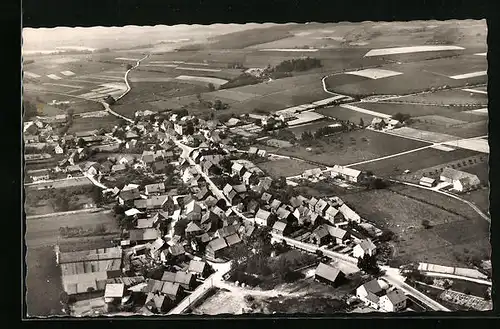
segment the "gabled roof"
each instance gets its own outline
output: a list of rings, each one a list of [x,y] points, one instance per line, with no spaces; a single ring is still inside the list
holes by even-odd
[[[208,211],[202,216],[201,221],[202,224],[206,222],[210,222],[214,220],[218,220],[220,219],[219,216],[212,211]]]
[[[366,252],[371,250],[375,250],[376,248],[375,244],[369,239],[365,239],[360,241],[359,246]]]
[[[319,200],[314,197],[311,197],[311,198],[308,202],[309,205],[313,207],[317,204],[318,201]]]
[[[209,242],[207,247],[209,247],[214,251],[222,250],[223,249],[227,247],[227,243],[226,243],[225,239],[221,238],[217,238]]]
[[[325,237],[330,236],[330,234],[326,226],[324,225],[319,225],[313,232],[312,234],[316,236],[320,239],[324,238]]]
[[[323,263],[320,263],[316,269],[315,275],[326,279],[332,282],[335,282],[341,272],[339,269]]]
[[[302,205],[302,200],[301,200],[297,197],[291,197],[289,202],[292,207],[296,208]]]
[[[398,289],[394,289],[396,290],[388,291],[386,295],[389,300],[392,304],[397,304],[407,299],[406,295],[400,290]]]
[[[448,167],[444,168],[440,175],[441,177],[445,177],[449,179],[454,180],[470,179],[479,180],[476,175],[466,172],[457,170]]]
[[[130,235],[130,240],[133,241],[140,241],[155,240],[160,236],[159,231],[153,228],[147,228],[145,229],[133,229],[129,231]]]
[[[125,285],[122,283],[114,283],[112,284],[106,284],[104,296],[106,298],[122,298],[124,295],[125,289]]]
[[[146,200],[147,202],[147,208],[150,208],[161,207],[166,203],[169,198],[169,195],[167,194],[163,194],[165,195],[152,196]]]
[[[344,202],[339,209],[339,210],[344,216],[346,219],[351,220],[355,220],[355,221],[360,219],[360,216],[350,208]]]
[[[282,206],[276,210],[276,214],[279,219],[286,219],[290,216],[291,212],[284,207]]]
[[[361,173],[361,171],[354,169],[337,165],[335,165],[332,171],[334,173],[336,173],[344,175],[351,177],[358,177]]]
[[[233,189],[233,188],[230,184],[226,184],[223,189],[223,193],[227,196]]]
[[[335,208],[331,206],[326,210],[325,214],[330,217],[335,217],[338,213],[340,211]]]
[[[137,219],[137,223],[136,227],[141,229],[144,228],[152,228],[154,225],[155,220],[154,217],[149,217],[151,218],[141,218]]]
[[[179,256],[185,254],[185,250],[182,244],[178,243],[176,245],[170,246],[169,251],[173,256]]]
[[[271,208],[276,210],[277,209],[280,207],[281,203],[281,201],[277,199],[275,199],[271,202],[270,206]]]
[[[367,291],[377,295],[378,294],[379,294],[384,291],[383,290],[379,283],[377,279],[375,279],[368,282],[367,282],[362,285],[365,289]]]
[[[247,189],[245,185],[243,184],[237,184],[239,185],[234,185],[232,186],[235,191],[239,194],[247,192]]]
[[[217,233],[219,237],[224,238],[237,232],[237,230],[235,226],[233,225],[229,225],[217,230]]]
[[[185,233],[194,233],[198,232],[203,231],[196,223],[192,222],[190,222],[187,226],[185,231],[187,232]]]
[[[142,213],[142,212],[134,208],[132,208],[125,211],[125,216],[128,216],[129,217],[137,215]]]
[[[171,282],[175,282],[175,272],[165,271],[164,272],[162,276],[162,281]]]
[[[140,198],[140,194],[138,190],[125,190],[127,191],[122,190],[119,194],[119,196],[122,200],[126,201],[130,201],[135,200]]]
[[[264,192],[261,197],[261,201],[262,200],[266,202],[269,202],[271,200],[272,196],[272,195],[266,192]]]
[[[237,233],[235,233],[226,237],[225,239],[228,246],[232,246],[236,244],[241,242],[242,241]],[[231,225],[232,226],[227,226],[229,227],[233,226]]]
[[[347,237],[348,232],[344,230],[333,226],[328,225],[326,226],[328,230],[330,235],[334,237],[334,238],[343,239]]]
[[[179,271],[175,273],[175,282],[181,284],[190,284],[192,281],[193,277],[192,273],[182,272],[183,271]]]
[[[145,189],[146,193],[156,193],[165,192],[165,187],[164,183],[156,183],[154,184],[149,184],[145,186]]]
[[[147,208],[147,200],[143,199],[136,199],[138,200],[134,200],[134,207],[138,208],[139,209],[143,209]]]
[[[179,283],[167,281],[163,283],[163,286],[161,290],[162,293],[169,296],[177,296],[177,295],[179,292],[180,287]]]
[[[202,202],[209,208],[212,207],[216,204],[218,200],[214,197],[215,196],[210,195]]]
[[[197,213],[201,213],[201,206],[195,200],[191,200],[190,202],[186,204],[185,209],[186,214],[192,213],[193,212]]]
[[[191,260],[189,264],[189,266],[188,271],[196,273],[201,274],[204,272],[206,264],[204,261],[192,260]]]
[[[272,228],[273,230],[284,231],[287,225],[287,223],[280,221],[276,221],[273,226]]]
[[[316,203],[315,208],[318,211],[322,211],[329,206],[327,202],[325,200],[321,199]]]
[[[111,171],[114,172],[126,170],[126,168],[125,164],[116,164],[111,167]]]

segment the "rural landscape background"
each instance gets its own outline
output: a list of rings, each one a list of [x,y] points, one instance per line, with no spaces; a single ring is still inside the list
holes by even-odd
[[[280,111],[300,108],[299,123],[260,133],[232,131],[238,149],[255,147],[274,156],[255,161],[257,167],[274,180],[286,182],[281,190],[292,189],[309,197],[338,196],[361,216],[393,236],[381,249],[387,266],[394,268],[422,262],[454,267],[479,268],[491,255],[489,216],[487,59],[486,21],[450,21],[374,22],[318,24],[228,24],[139,27],[135,26],[78,28],[23,29],[23,97],[25,122],[63,115],[68,119],[51,130],[58,140],[30,143],[25,139],[26,154],[51,154],[45,158],[26,162],[24,170],[34,172],[60,166],[71,152],[53,150],[67,136],[95,130],[109,133],[127,121],[135,120],[137,112],[187,111],[190,115],[205,121],[218,120],[222,123],[270,116]],[[90,248],[102,248],[122,235],[122,227],[113,209],[115,201],[103,201],[102,188],[87,176],[50,178],[50,184],[30,181],[26,173],[25,196],[27,263],[26,281],[28,314],[32,316],[61,315],[61,271],[53,251],[56,245],[81,245]],[[219,289],[191,312],[196,314],[239,313],[250,304],[269,313],[336,312],[340,306],[328,299],[331,294],[341,298],[357,287],[353,284],[332,290],[307,277],[301,281],[272,287],[275,292],[250,294],[232,286]],[[317,168],[330,168],[336,165],[371,173],[390,184],[382,188],[344,187],[326,181],[304,179],[303,172]],[[439,172],[446,166],[476,175],[481,182],[474,190],[451,196],[418,186],[423,175],[439,180]],[[109,144],[86,147],[91,151],[87,160],[101,163],[107,159],[137,152]],[[374,119],[404,120],[404,127],[381,131],[370,126]],[[486,289],[481,285],[463,288],[459,279],[455,289],[484,298]],[[293,250],[282,254],[292,263],[309,262],[309,255]],[[122,175],[104,184],[113,187],[134,181],[135,177]],[[441,291],[416,285],[419,289],[434,299]],[[300,301],[306,293],[316,296],[310,303]],[[292,291],[283,304],[279,300],[284,291]],[[103,99],[111,96],[115,101],[103,107]],[[410,50],[386,50],[397,47],[414,47]],[[86,234],[69,235],[72,228]],[[279,265],[277,261],[268,266],[277,271]],[[346,129],[334,131],[336,124]],[[468,309],[462,305],[453,310]]]

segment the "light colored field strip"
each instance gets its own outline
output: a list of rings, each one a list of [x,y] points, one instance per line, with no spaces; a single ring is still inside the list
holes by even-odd
[[[161,77],[163,78],[130,78],[130,81],[133,82],[171,82],[176,80],[172,78]]]
[[[474,110],[464,111],[464,113],[476,114],[481,115],[486,115],[487,117],[488,113],[488,108],[481,108],[483,109],[478,109]]]
[[[120,80],[123,80],[123,77],[118,76],[106,75],[99,75],[96,77],[109,78],[107,79],[118,80],[116,79]]]
[[[347,97],[343,95],[339,95],[337,96],[336,96],[329,98],[318,101],[312,103],[313,105],[317,105],[321,106],[322,105],[326,105],[333,101],[341,99]]]
[[[462,50],[466,48],[455,46],[411,46],[409,47],[399,47],[389,48],[377,49],[373,49],[364,55],[365,57],[380,56],[397,54],[401,54],[421,52],[441,51],[454,50]]]
[[[98,90],[93,90],[91,91],[97,94],[104,94],[116,91],[123,91],[123,89],[113,88],[108,88],[104,89]]]
[[[483,53],[477,53],[473,55],[481,56],[485,56],[488,54],[485,52]]]
[[[40,78],[41,76],[37,74],[31,72],[25,71],[23,72],[25,76],[32,78]]]
[[[307,48],[302,49],[292,48],[275,48],[273,49],[261,49],[258,51],[266,52],[264,51],[271,52],[316,52],[319,50],[317,49],[311,49]]]
[[[75,75],[75,73],[71,71],[61,71],[60,73],[66,76],[71,76]]]
[[[63,87],[78,89],[82,89],[85,87],[81,86],[69,85],[65,84],[51,83],[44,83],[44,85],[60,86]]]
[[[62,78],[54,74],[50,74],[46,76],[49,78],[55,80],[61,80]]]
[[[87,77],[87,78],[99,80],[110,81],[119,81],[124,79],[120,77],[112,77],[96,76],[90,76],[92,77]]]
[[[172,64],[170,63],[177,64],[182,64],[185,62],[183,61],[150,61],[151,64]]]
[[[218,85],[222,85],[228,82],[227,80],[215,78],[207,77],[189,76],[183,75],[179,75],[181,76],[177,76],[175,79],[187,81],[198,81],[208,83],[212,83]]]
[[[400,128],[392,129],[391,132],[392,134],[397,135],[403,137],[415,138],[424,141],[432,143],[440,143],[457,140],[459,138],[456,136],[422,130],[409,127],[402,127]]]
[[[68,81],[77,82],[82,82],[84,83],[95,84],[99,82],[87,80],[82,79],[72,79]]]
[[[102,86],[102,87],[94,89],[91,90],[94,92],[99,92],[104,90],[108,90],[111,88],[108,86]]]
[[[144,64],[141,66],[148,67],[159,67],[174,68],[178,67],[178,65],[172,64]]]
[[[222,70],[218,69],[213,69],[197,68],[181,67],[177,67],[174,69],[179,70],[197,71],[214,72],[219,72]]]
[[[462,89],[462,91],[464,91],[474,93],[483,94],[487,94],[487,91],[472,89]]]
[[[470,78],[477,77],[487,75],[487,71],[480,71],[476,72],[473,72],[459,75],[451,76],[449,78],[457,80]]]
[[[107,83],[105,84],[101,84],[101,86],[106,87],[113,88],[121,90],[126,90],[127,88],[125,84],[121,83]]]
[[[394,71],[379,69],[365,69],[363,70],[347,72],[344,74],[354,75],[368,78],[373,79],[378,79],[390,77],[400,75],[404,73]]]
[[[453,151],[456,149],[443,145],[438,145],[440,144],[431,146],[431,148],[447,152]]]
[[[134,61],[138,61],[140,59],[130,58],[123,57],[114,58],[117,60]]]
[[[209,66],[209,64],[207,63],[191,62],[186,62],[183,64],[188,65],[198,65],[205,66]]]
[[[462,140],[452,141],[444,143],[445,145],[449,145],[449,146],[467,149],[475,151],[489,154],[489,147],[488,140],[482,139],[472,139],[470,140]]]
[[[377,117],[386,118],[391,118],[391,116],[387,114],[376,112],[369,110],[363,109],[352,105],[346,104],[341,104],[340,107],[366,114],[372,115]],[[334,116],[334,113],[331,114]]]

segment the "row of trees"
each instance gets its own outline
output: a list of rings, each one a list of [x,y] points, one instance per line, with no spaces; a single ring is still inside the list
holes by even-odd
[[[307,57],[303,58],[288,60],[286,60],[277,65],[272,71],[279,72],[295,72],[306,71],[311,69],[318,68],[322,67],[321,60],[314,58]]]

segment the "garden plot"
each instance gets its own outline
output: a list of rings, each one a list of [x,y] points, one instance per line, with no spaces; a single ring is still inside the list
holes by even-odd
[[[453,147],[462,148],[466,149],[483,153],[490,153],[488,141],[483,139],[472,139],[470,140],[461,140],[451,141],[444,144]]]
[[[212,94],[217,97],[219,96],[223,98],[229,99],[234,101],[239,102],[258,97],[261,95],[256,94],[238,91],[237,89],[222,89],[224,90],[219,90],[215,92],[211,93]]]
[[[452,89],[450,90],[441,90],[433,92],[415,95],[403,96],[399,98],[395,99],[388,100],[387,102],[396,103],[402,102],[427,104],[444,105],[454,104],[455,105],[464,105],[468,106],[477,105],[488,105],[488,99],[487,95],[483,94],[473,93],[466,92],[460,89]]]
[[[366,53],[364,57],[379,56],[383,56],[397,54],[415,53],[420,52],[444,51],[451,50],[462,50],[466,48],[458,46],[434,46],[428,45],[430,46],[419,46],[399,47],[389,48],[377,49],[373,49]]]
[[[201,82],[203,83],[210,84],[210,83],[216,86],[219,86],[224,84],[228,82],[228,80],[221,79],[217,78],[205,77],[195,76],[181,75],[174,78],[178,80],[189,81]]]
[[[371,79],[380,79],[399,75],[404,73],[394,71],[379,69],[365,69],[363,70],[362,70],[347,72],[345,74],[361,76],[361,77],[365,77]]]
[[[272,177],[285,177],[298,175],[302,174],[306,170],[316,168],[317,166],[304,161],[297,160],[293,159],[277,159],[273,160],[264,162],[258,164],[258,167],[268,174]]]

